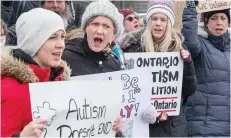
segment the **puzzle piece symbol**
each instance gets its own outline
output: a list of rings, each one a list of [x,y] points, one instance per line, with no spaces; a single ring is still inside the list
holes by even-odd
[[[44,101],[43,106],[39,106],[37,107],[37,111],[35,111],[33,112],[33,116],[35,119],[48,118],[52,118],[47,121],[49,122],[45,124],[48,126],[50,126],[53,120],[57,113],[58,112],[54,109],[50,108],[50,103],[46,102],[45,103]]]

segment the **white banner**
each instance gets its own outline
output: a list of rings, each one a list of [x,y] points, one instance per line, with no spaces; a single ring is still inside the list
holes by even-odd
[[[149,124],[143,121],[142,118],[142,114],[145,109],[150,105],[150,103],[148,99],[150,99],[151,95],[149,88],[149,87],[152,83],[151,78],[151,76],[149,76],[149,72],[144,69],[140,70],[122,71],[90,75],[86,75],[82,76],[72,77],[72,80],[121,80],[123,85],[123,89],[122,104],[120,114],[123,119],[123,134],[127,137],[149,137]]]
[[[120,115],[122,90],[122,86],[120,81],[81,81],[83,82],[75,81],[67,81],[63,82],[58,82],[36,83],[29,84],[30,92],[31,106],[33,119],[49,118],[49,122],[44,126],[46,126],[42,137],[108,137],[114,137],[115,133],[112,129],[115,119]]]
[[[150,95],[151,93],[150,102],[156,109],[158,113],[165,111],[170,116],[174,116],[179,115],[181,100],[182,81],[183,75],[183,60],[182,60],[179,52],[159,52],[151,53],[145,52],[147,53],[125,53],[125,57],[128,63],[128,68],[131,69],[137,69],[144,68],[149,69],[146,81],[141,84],[151,81],[152,83],[152,84],[148,86],[149,90]],[[139,76],[143,75],[143,72],[139,72]],[[149,81],[150,77],[151,75],[151,80],[150,79]]]

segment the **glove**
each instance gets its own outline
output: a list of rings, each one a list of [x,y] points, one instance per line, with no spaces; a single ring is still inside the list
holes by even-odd
[[[186,0],[186,4],[187,8],[194,8],[198,5],[198,1],[192,0]]]
[[[142,117],[143,121],[148,122],[150,124],[154,124],[156,121],[158,114],[157,116],[157,112],[154,106],[152,105],[151,104],[148,108],[143,111]]]

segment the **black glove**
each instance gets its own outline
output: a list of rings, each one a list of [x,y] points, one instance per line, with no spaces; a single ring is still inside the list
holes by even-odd
[[[187,8],[194,8],[198,5],[198,1],[196,0],[186,0],[186,4]]]

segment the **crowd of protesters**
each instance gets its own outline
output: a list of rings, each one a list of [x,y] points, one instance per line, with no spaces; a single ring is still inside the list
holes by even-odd
[[[32,120],[29,90],[28,84],[37,82],[60,81],[69,80],[71,76],[85,75],[118,71],[122,70],[120,64],[125,64],[112,50],[117,44],[124,53],[147,52],[179,52],[184,63],[183,70],[182,95],[181,99],[180,114],[177,116],[168,116],[167,112],[162,112],[155,123],[149,124],[149,137],[182,137],[195,136],[193,137],[215,136],[230,137],[230,9],[225,9],[206,12],[202,13],[202,24],[198,20],[196,7],[199,3],[196,1],[187,1],[182,15],[175,15],[173,0],[149,0],[147,9],[146,18],[147,24],[144,24],[144,20],[136,12],[131,9],[119,9],[111,2],[107,0],[97,1],[74,1],[58,0],[50,1],[46,0],[44,1],[1,1],[1,118],[1,137],[40,137],[44,129],[44,124],[48,121],[45,119]],[[116,133],[116,137],[124,137],[121,131],[122,127],[121,117],[118,116],[113,125],[113,129]],[[177,16],[182,16],[182,31],[176,31],[173,27]]]

